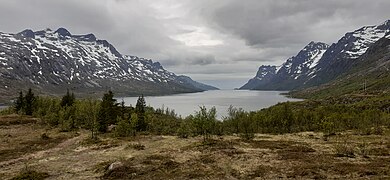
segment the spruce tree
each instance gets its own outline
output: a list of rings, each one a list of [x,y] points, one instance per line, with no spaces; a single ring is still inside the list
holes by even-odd
[[[108,91],[108,92],[104,94],[102,99],[101,106],[99,112],[99,116],[97,121],[98,125],[98,131],[101,132],[106,132],[109,124],[114,124],[116,121],[118,113],[118,103],[116,103],[116,99],[114,99],[114,95],[112,91]]]
[[[122,99],[121,103],[120,104],[120,114],[122,119],[126,119],[126,109],[124,100]]]
[[[139,131],[145,131],[147,127],[147,125],[145,119],[145,113],[146,103],[143,95],[138,98],[136,106],[136,113],[138,117],[137,125],[136,126],[136,130]]]
[[[16,99],[15,104],[15,112],[18,113],[23,110],[24,106],[25,106],[24,102],[24,98],[23,93],[21,90],[19,93],[19,97]]]
[[[63,107],[70,106],[72,106],[75,100],[75,97],[73,91],[70,95],[69,89],[67,89],[67,93],[62,97],[62,100],[60,105]]]
[[[25,101],[25,108],[24,106],[25,114],[28,115],[32,115],[34,106],[34,103],[36,99],[34,95],[34,93],[33,93],[31,88],[30,87],[24,99]]]

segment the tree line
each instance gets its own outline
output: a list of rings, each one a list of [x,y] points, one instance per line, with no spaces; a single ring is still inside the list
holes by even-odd
[[[276,134],[309,131],[319,131],[329,134],[347,130],[356,130],[366,134],[382,132],[382,127],[390,127],[390,97],[386,96],[376,100],[365,100],[348,103],[329,101],[319,101],[287,102],[278,104],[258,111],[248,112],[240,108],[229,106],[228,115],[221,120],[216,119],[217,110],[213,107],[209,109],[203,106],[192,115],[182,118],[177,115],[174,110],[164,107],[155,109],[146,105],[145,99],[141,94],[137,101],[135,107],[126,106],[124,102],[118,103],[112,91],[105,92],[101,100],[91,99],[76,99],[74,94],[68,91],[61,99],[49,97],[37,97],[30,88],[24,96],[22,91],[12,107],[15,113],[29,115],[40,118],[42,123],[59,128],[64,131],[70,131],[81,128],[89,129],[93,138],[97,135],[109,132],[118,137],[133,136],[140,134],[175,135],[185,138],[185,137],[202,135],[205,141],[214,136],[230,134],[236,134],[245,139],[252,139],[255,133],[272,133]]]

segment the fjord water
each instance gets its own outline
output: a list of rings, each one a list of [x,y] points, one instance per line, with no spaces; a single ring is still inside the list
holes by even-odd
[[[194,93],[180,94],[164,96],[149,96],[145,97],[146,105],[149,105],[155,108],[165,108],[174,109],[177,114],[185,117],[199,110],[199,106],[204,106],[208,108],[215,106],[217,111],[218,120],[227,115],[227,110],[230,105],[238,108],[242,108],[247,111],[253,111],[272,106],[279,102],[294,101],[299,101],[299,99],[288,98],[288,97],[281,95],[282,91],[260,91],[238,90],[213,90],[198,93]],[[130,105],[130,104],[134,107],[137,101],[138,97],[122,97],[126,105]],[[119,102],[122,101],[122,98],[117,98]]]

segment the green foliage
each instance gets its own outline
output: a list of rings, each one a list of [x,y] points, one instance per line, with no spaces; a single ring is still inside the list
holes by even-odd
[[[383,99],[379,101],[372,102],[372,99],[366,99],[357,101],[351,100],[347,103],[343,100],[325,100],[317,101],[307,100],[302,102],[286,103],[281,103],[266,109],[265,109],[252,113],[254,123],[259,127],[255,132],[266,133],[285,133],[307,131],[321,131],[327,134],[331,134],[339,131],[350,130],[356,130],[369,131],[367,129],[384,126],[388,126],[389,122],[386,121],[389,113],[385,109],[381,110],[384,105],[388,107],[389,100]],[[376,103],[381,102],[383,103],[376,104]]]
[[[63,107],[68,106],[72,106],[75,100],[75,97],[73,93],[70,94],[69,89],[68,89],[66,94],[62,97],[61,106]]]
[[[116,123],[116,119],[118,115],[118,104],[116,103],[116,99],[114,99],[114,95],[112,91],[108,91],[108,92],[104,94],[102,100],[97,121],[98,127],[98,131],[103,133],[107,131],[107,128],[109,124],[114,124]]]
[[[254,138],[253,120],[254,119],[249,116],[249,113],[246,112],[239,116],[240,126],[241,137],[246,140],[250,140]]]
[[[64,108],[59,111],[59,121],[61,126],[61,130],[64,131],[70,131],[76,128],[75,119],[75,108],[71,106],[70,107],[66,106]]]
[[[136,130],[139,131],[146,131],[147,127],[146,119],[145,114],[146,103],[143,95],[139,97],[136,104],[136,110],[135,108],[138,118],[138,120],[136,126]]]
[[[228,109],[228,116],[224,118],[223,124],[224,122],[226,129],[229,133],[241,134],[240,135],[244,140],[249,140],[254,138],[254,134],[255,126],[254,115],[250,116],[250,113],[246,112],[241,108],[236,108],[231,105]]]
[[[16,113],[28,115],[32,115],[32,114],[34,111],[36,98],[33,93],[31,88],[29,88],[27,93],[24,97],[22,91],[20,91],[19,95],[14,104],[14,109]]]
[[[213,107],[209,110],[204,106],[200,106],[200,111],[195,112],[195,115],[193,119],[193,125],[195,126],[196,132],[198,135],[202,135],[205,141],[209,140],[213,132],[216,122],[216,109],[217,108]]]
[[[228,109],[228,116],[224,118],[224,123],[230,128],[226,129],[231,133],[235,133],[238,134],[240,131],[240,116],[241,116],[245,113],[242,108],[237,109],[231,105],[230,105]]]
[[[77,114],[82,115],[83,118],[80,121],[85,123],[81,123],[83,127],[89,129],[91,132],[91,138],[94,139],[96,138],[95,134],[97,130],[97,122],[100,105],[100,101],[92,100],[89,99],[89,100],[84,101],[85,103],[76,104],[78,108]],[[80,116],[75,115],[77,116],[75,117],[80,117]]]
[[[25,97],[24,96],[25,107],[24,105],[24,110],[26,115],[32,115],[34,108],[33,110],[34,106],[34,103],[36,99],[36,98],[33,93],[31,88],[30,87]]]
[[[115,126],[114,135],[117,137],[127,137],[135,134],[135,130],[134,123],[131,123],[129,120],[123,119],[120,117],[119,116],[117,120],[118,122],[118,123],[116,127]]]
[[[15,111],[16,113],[20,113],[23,109],[25,105],[23,93],[24,92],[20,91],[19,95],[15,102]]]
[[[390,127],[390,95],[384,95],[371,97],[347,96],[340,98],[331,98],[323,100],[308,100],[300,102],[292,102],[280,103],[268,108],[252,112],[247,112],[242,109],[230,106],[228,110],[228,116],[221,121],[216,120],[216,108],[207,109],[203,105],[198,112],[183,119],[178,117],[174,110],[167,108],[154,109],[146,106],[144,96],[139,97],[135,108],[125,106],[123,101],[119,107],[112,92],[105,93],[102,100],[78,99],[71,100],[72,103],[65,103],[67,98],[35,97],[30,89],[24,98],[21,92],[18,99],[23,100],[7,110],[3,110],[0,114],[16,109],[17,104],[20,113],[27,113],[27,104],[30,103],[29,110],[32,115],[41,119],[44,124],[59,127],[64,131],[69,131],[79,128],[90,129],[92,138],[96,138],[96,131],[106,132],[108,125],[117,124],[116,128],[113,134],[119,137],[134,135],[139,132],[161,135],[177,135],[184,138],[196,135],[203,136],[205,142],[213,135],[236,134],[247,140],[254,138],[255,133],[275,133],[280,134],[307,131],[319,131],[324,132],[326,136],[345,130],[356,130],[362,134],[384,134],[384,127]],[[72,96],[68,91],[64,97]]]
[[[14,107],[8,107],[0,110],[0,115],[9,115],[15,113],[15,111]]]
[[[191,134],[192,130],[191,123],[189,120],[182,120],[180,124],[180,126],[177,131],[177,135],[181,138],[188,138]]]

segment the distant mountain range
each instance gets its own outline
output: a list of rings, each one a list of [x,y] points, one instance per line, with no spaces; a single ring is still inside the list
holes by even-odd
[[[306,46],[295,56],[288,59],[280,66],[261,66],[258,71],[255,77],[251,79],[239,89],[262,90],[297,90],[322,85],[333,82],[335,79],[339,79],[354,70],[359,66],[361,71],[367,72],[368,69],[361,68],[369,65],[368,61],[372,63],[378,63],[379,59],[374,57],[379,56],[373,52],[378,53],[378,49],[383,48],[380,53],[384,54],[384,51],[389,51],[389,48],[382,47],[383,43],[379,45],[376,43],[386,41],[390,28],[390,20],[379,25],[373,26],[366,26],[352,32],[347,33],[336,43],[329,45],[319,42],[311,42]],[[386,64],[390,59],[381,59],[382,64]],[[379,71],[374,68],[370,71]],[[387,65],[381,68],[386,69]]]
[[[48,29],[40,31],[25,30],[17,34],[3,33],[0,32],[0,96],[5,96],[13,94],[17,91],[31,87],[43,93],[54,94],[62,93],[68,88],[76,92],[89,94],[100,93],[108,89],[124,95],[137,95],[141,94],[154,95],[177,93],[194,92],[216,89],[215,87],[210,86],[194,81],[190,78],[185,76],[179,76],[164,69],[159,62],[152,62],[154,61],[135,56],[123,55],[116,50],[114,46],[105,40],[97,39],[94,34],[78,35],[73,35],[67,30],[62,27],[55,31]]]

